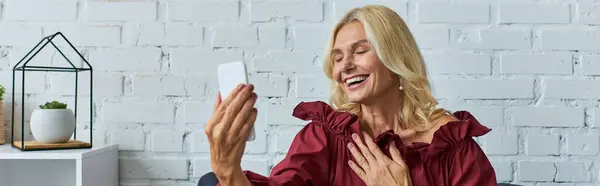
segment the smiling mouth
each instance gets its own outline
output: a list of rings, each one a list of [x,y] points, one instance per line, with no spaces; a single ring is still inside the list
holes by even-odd
[[[345,81],[346,85],[349,86],[350,86],[362,83],[364,81],[370,76],[366,75],[364,76],[357,76],[349,79]]]

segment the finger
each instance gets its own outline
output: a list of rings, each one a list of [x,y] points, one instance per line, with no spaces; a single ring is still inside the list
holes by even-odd
[[[254,93],[252,93],[250,99],[246,100],[238,114],[236,115],[232,125],[230,129],[231,134],[239,134],[242,128],[246,124],[247,124],[249,116],[251,115],[254,109],[254,105],[255,105],[257,99],[257,95]]]
[[[390,160],[389,159],[381,150],[373,141],[373,140],[370,136],[370,135],[365,132],[363,132],[363,135],[365,139],[365,142],[369,150],[374,156],[380,165],[383,165],[387,163],[386,160]]]
[[[240,136],[244,136],[246,138],[248,137],[251,131],[254,126],[255,122],[256,121],[258,112],[256,108],[253,108],[249,117],[245,123],[246,124],[242,126],[242,129],[240,133],[243,134]]]
[[[239,93],[243,91],[247,85],[245,84],[240,84],[235,88],[233,89],[225,99],[226,100],[222,100],[219,107],[219,112],[220,110],[222,114],[228,106],[233,100],[233,99],[237,97]],[[219,96],[220,98],[220,95]]]
[[[361,179],[365,182],[367,181],[366,178],[366,174],[364,170],[357,165],[353,161],[349,160],[348,163],[351,168],[359,177]]]
[[[396,146],[395,142],[391,142],[389,149],[390,150],[390,154],[394,162],[398,163],[403,168],[407,167],[399,151],[396,147]]]
[[[252,92],[254,88],[253,85],[246,85],[241,89],[243,90],[231,95],[235,95],[235,97],[231,97],[232,98],[224,101],[221,107],[221,108],[225,108],[224,111],[223,119],[222,123],[228,124],[223,126],[223,130],[228,132],[230,128],[233,123],[233,122],[237,115],[239,115],[240,111],[240,110],[246,101],[247,100],[252,96]],[[238,134],[233,134],[236,135]]]
[[[218,92],[217,95],[215,103],[213,107],[213,111],[216,111],[219,106],[220,105],[222,101],[221,94],[222,93]]]
[[[362,141],[358,135],[356,133],[352,135],[352,136],[355,142],[360,150],[362,154],[365,158],[371,167],[374,166],[376,166],[378,163],[376,159],[369,149]]]
[[[359,151],[352,143],[348,143],[348,148],[359,166],[363,169],[366,170],[370,170],[370,166],[369,163]]]

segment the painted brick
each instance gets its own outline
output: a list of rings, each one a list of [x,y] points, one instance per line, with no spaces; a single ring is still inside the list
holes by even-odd
[[[498,20],[499,23],[528,23],[533,24],[544,23],[548,24],[557,23],[569,23],[571,18],[570,5],[566,4],[544,3],[501,3],[498,8],[499,19]],[[531,12],[536,12],[536,14],[531,14]]]
[[[555,107],[513,107],[509,109],[509,116],[512,116],[513,126],[519,126],[542,127],[582,127],[584,123],[584,112],[583,108]]]
[[[40,94],[46,92],[46,85],[47,81],[46,74],[40,73],[29,73],[25,75],[25,93],[30,94]],[[6,92],[5,97],[7,97],[12,91],[12,84],[13,80],[12,75],[12,71],[5,73],[0,73],[1,77],[0,78],[0,84],[4,87]],[[22,91],[23,75],[20,73],[16,73],[15,78],[15,92],[19,95]],[[36,80],[34,81],[28,81],[30,80]]]
[[[202,158],[204,159],[196,159],[192,161],[192,168],[193,170],[192,177],[200,177],[207,173],[212,172],[211,166],[210,159],[206,159]]]
[[[183,159],[171,159],[161,158],[149,159],[127,158],[119,158],[119,174],[120,178],[143,179],[189,179],[188,173],[189,167],[188,169],[189,160]]]
[[[591,174],[588,170],[591,165],[589,163],[579,162],[574,162],[571,161],[567,162],[556,162],[557,173],[555,177],[555,181],[560,182],[582,182],[591,181]]]
[[[209,1],[205,2],[189,1],[174,1],[169,4],[168,9],[169,15],[169,19],[173,21],[221,21],[230,22],[238,20],[240,5],[239,1]]]
[[[132,89],[133,95],[138,96],[181,96],[186,95],[185,83],[183,77],[168,75],[146,75],[142,74],[133,77],[132,82]]]
[[[559,140],[560,142],[560,137],[557,135],[541,135],[529,134],[527,137],[525,147],[525,151],[527,155],[535,156],[538,155],[558,155],[560,151]]]
[[[172,46],[202,46],[203,42],[204,28],[201,26],[192,24],[176,23],[171,23],[166,26],[166,33],[165,44]]]
[[[260,75],[256,74],[258,75],[253,75],[249,77],[249,82],[255,86],[254,90],[257,95],[261,97],[283,97],[287,96],[288,92],[288,78],[280,76],[272,76]]]
[[[213,108],[214,102],[209,103],[195,102],[187,102],[183,104],[184,112],[184,117],[183,122],[190,123],[204,124],[209,120],[213,113]]]
[[[577,7],[578,11],[579,19],[580,22],[586,24],[596,25],[600,24],[600,4],[581,2],[580,2]]]
[[[267,124],[272,125],[303,125],[307,123],[309,123],[308,122],[301,120],[292,116],[293,110],[297,105],[300,102],[296,103],[290,103],[292,102],[288,103],[287,103],[279,105],[271,104],[267,105],[267,111],[266,109],[267,115]]]
[[[183,137],[184,133],[180,131],[153,131],[151,135],[151,139],[150,150],[154,152],[181,152],[183,149]]]
[[[519,161],[518,163],[519,181],[552,181],[557,173],[557,169],[553,162],[535,161]]]
[[[493,155],[514,155],[518,153],[518,134],[514,133],[508,133],[494,130],[483,137],[485,142],[484,143],[484,149],[486,154]]]
[[[593,44],[600,42],[600,34],[597,30],[585,29],[545,29],[540,31],[541,46],[543,50],[600,50],[600,46]]]
[[[258,41],[258,29],[255,27],[230,26],[229,26],[219,27],[213,28],[212,45],[214,47],[250,47],[257,46],[259,42]]]
[[[553,99],[569,98],[572,99],[596,99],[600,98],[600,87],[596,86],[597,82],[596,80],[581,80],[571,79],[567,80],[561,79],[550,79],[545,82],[547,87],[545,92],[546,98]]]
[[[0,26],[0,46],[25,46],[30,47],[34,46],[41,41],[42,37],[42,27],[29,24],[11,23],[3,22]],[[21,58],[25,56],[23,55]]]
[[[110,46],[117,45],[121,44],[121,26],[115,25],[94,25],[76,24],[71,25],[61,25],[54,27],[50,27],[49,30],[52,34],[59,31],[63,33],[68,40],[75,46]],[[58,40],[56,44],[62,46],[69,46],[65,41]]]
[[[512,171],[512,163],[507,161],[491,161],[493,167],[496,174],[496,177],[497,181],[511,181],[513,178]]]
[[[102,75],[98,76],[93,76],[93,86],[92,88],[94,96],[119,96],[123,94],[123,77],[119,76],[111,76]],[[49,93],[53,94],[62,95],[74,95],[75,85],[75,74],[57,74],[55,73],[50,76],[49,75],[50,81]],[[78,75],[79,76],[78,83],[78,96],[89,96],[90,84],[90,77],[89,72],[85,73],[85,72]]]
[[[192,137],[191,152],[197,153],[200,152],[210,152],[210,146],[208,142],[208,138],[205,132],[204,133],[204,128],[202,128],[202,131],[198,131],[190,133]]]
[[[292,1],[288,2],[274,1],[259,1],[255,2],[251,2],[250,7],[250,16],[252,22],[259,22],[268,21],[275,18],[288,18],[293,20],[306,21],[318,22],[323,20],[323,15],[324,7],[323,2],[303,1]]]
[[[450,30],[447,28],[432,28],[417,26],[409,28],[411,31],[417,43],[420,48],[442,48],[449,47],[450,43]]]
[[[323,73],[316,75],[300,75],[296,77],[296,85],[295,89],[296,93],[296,97],[303,98],[327,97],[331,94],[330,85],[330,81]]]
[[[165,25],[161,23],[145,23],[143,24],[134,24],[126,26],[123,30],[123,39],[126,44],[136,46],[157,46],[165,44],[166,34],[165,29]]]
[[[490,20],[490,5],[482,3],[448,3],[426,2],[419,2],[417,5],[417,10],[416,10],[419,23],[488,23]]]
[[[328,40],[330,32],[329,28],[325,26],[321,25],[298,25],[293,28],[294,34],[293,32],[294,42],[294,48],[324,48],[328,44]]]
[[[531,42],[531,31],[523,29],[503,28],[498,28],[490,29],[492,28],[477,29],[458,28],[450,30],[450,43],[453,48],[464,49],[504,49],[523,50],[530,49],[532,45]]]
[[[129,48],[127,49],[104,49],[94,50],[89,52],[89,62],[94,64],[94,69],[104,71],[120,71],[143,72],[156,72],[160,70],[160,61],[162,57],[162,53],[160,49],[156,48]]]
[[[590,134],[570,134],[566,136],[566,149],[565,153],[570,155],[591,156],[597,155],[599,152],[600,138],[597,132]]]
[[[278,133],[277,137],[276,146],[276,152],[283,153],[287,153],[289,150],[290,146],[292,142],[296,137],[301,128],[297,127],[290,127],[290,128],[279,133]]]
[[[118,122],[124,122],[122,123],[130,122],[153,123],[172,123],[174,120],[174,113],[175,105],[168,103],[106,103],[103,110],[104,116],[104,121],[117,123]]]
[[[501,70],[500,68],[501,73],[510,74],[573,74],[573,66],[572,57],[569,53],[563,52],[549,52],[545,54],[503,54],[500,56]]]
[[[87,20],[90,21],[153,21],[157,19],[157,2],[87,2]]]
[[[266,25],[262,26],[262,25],[258,27],[258,31],[259,43],[261,47],[272,48],[285,48],[287,43],[287,28],[283,25]]]
[[[491,56],[489,55],[458,54],[431,54],[427,55],[424,55],[424,60],[426,61],[428,72],[436,74],[476,74],[487,75],[491,74],[492,65],[491,62]]]
[[[6,20],[13,21],[75,21],[77,18],[77,12],[78,0],[52,0],[48,1],[32,0],[10,0],[5,2],[4,7]],[[33,3],[36,6],[32,6]]]
[[[375,1],[353,0],[332,0],[332,9],[333,13],[331,17],[333,21],[336,21],[342,17],[346,12],[355,7],[366,6],[364,5],[374,4],[383,5],[388,7],[392,9],[404,19],[408,18],[407,17],[408,11],[407,5],[408,5],[406,0],[381,0]]]
[[[112,131],[110,134],[110,143],[117,144],[118,144],[118,146],[119,150],[130,151],[142,151],[144,150],[146,145],[145,138],[145,134],[143,131],[135,129],[126,129],[124,130],[120,130]]]
[[[534,97],[533,86],[533,81],[524,79],[506,80],[492,79],[458,80],[436,79],[431,83],[434,85],[434,90],[438,96],[455,99],[455,98],[474,99],[505,99],[509,98],[518,99],[530,99]]]
[[[275,51],[264,55],[255,57],[252,64],[252,70],[257,71],[272,71],[295,72],[308,72],[312,71],[317,70],[322,67],[313,65],[313,63],[317,55],[311,52],[284,52]]]
[[[581,73],[584,75],[600,75],[600,56],[592,55],[583,55],[580,57],[581,67]]]
[[[171,69],[174,73],[187,75],[190,74],[206,76],[212,76],[217,77],[216,69],[219,64],[224,63],[235,61],[243,60],[243,52],[218,51],[214,52],[210,50],[187,48],[178,48],[171,50]]]

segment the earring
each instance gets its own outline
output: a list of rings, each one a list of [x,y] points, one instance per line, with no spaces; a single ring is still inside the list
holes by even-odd
[[[401,86],[399,86],[399,90],[403,90],[403,87]]]

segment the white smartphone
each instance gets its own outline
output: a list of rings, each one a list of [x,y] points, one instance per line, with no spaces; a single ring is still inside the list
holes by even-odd
[[[226,99],[231,92],[240,84],[248,84],[248,77],[245,64],[241,61],[234,61],[236,62],[231,62],[220,64],[218,66],[218,76],[219,90],[223,99]],[[248,137],[247,141],[253,141],[255,138],[255,132],[253,127]]]

